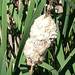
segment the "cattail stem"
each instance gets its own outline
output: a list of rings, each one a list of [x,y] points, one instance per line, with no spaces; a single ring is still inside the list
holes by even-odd
[[[29,71],[29,74],[32,75],[33,73],[33,67],[32,65]]]

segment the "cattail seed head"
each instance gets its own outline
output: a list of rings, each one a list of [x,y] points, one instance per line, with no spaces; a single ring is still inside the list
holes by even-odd
[[[24,53],[26,57],[27,61],[27,64],[33,66],[36,64],[38,64],[38,63],[43,61],[44,57],[46,54],[47,50],[45,50],[49,47],[50,47],[52,39],[58,38],[57,37],[57,29],[56,25],[54,21],[51,17],[52,16],[48,15],[46,17],[45,13],[44,15],[42,15],[36,19],[35,20],[31,28],[30,32],[30,36],[27,40],[24,47]]]

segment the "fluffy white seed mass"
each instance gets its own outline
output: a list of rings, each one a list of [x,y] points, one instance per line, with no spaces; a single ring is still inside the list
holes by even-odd
[[[30,65],[34,66],[35,64],[39,64],[38,63],[43,61],[44,57],[46,54],[47,50],[45,50],[49,47],[50,47],[52,40],[56,38],[57,36],[57,29],[56,25],[54,21],[49,14],[47,17],[44,13],[44,15],[42,15],[36,19],[35,20],[31,28],[30,32],[30,36],[27,40],[24,47],[24,55],[25,55],[27,60],[27,64]]]
[[[56,25],[54,21],[51,17],[52,16],[45,17],[45,14],[39,17],[35,20],[33,25],[32,25],[30,33],[30,37],[41,39],[45,39],[56,38],[56,33],[57,35],[56,30]]]

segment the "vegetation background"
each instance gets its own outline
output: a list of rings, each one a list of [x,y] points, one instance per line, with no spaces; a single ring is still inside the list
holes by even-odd
[[[23,48],[28,37],[29,36],[30,28],[35,19],[42,14],[44,9],[47,2],[47,0],[30,0],[28,3],[28,0],[0,0],[0,75],[29,75],[29,70],[30,66],[27,65],[25,61],[25,58],[22,51],[23,51]],[[57,42],[53,44],[52,48],[48,48],[47,51],[47,53],[44,62],[35,66],[34,69],[33,75],[75,75],[75,0],[60,0],[61,2],[61,4],[59,4],[59,0],[52,0],[52,4],[53,8],[52,12],[52,16],[54,19],[58,27],[58,35],[56,41]],[[63,11],[64,12],[60,13],[55,12],[55,9],[56,5],[60,5],[63,7]]]

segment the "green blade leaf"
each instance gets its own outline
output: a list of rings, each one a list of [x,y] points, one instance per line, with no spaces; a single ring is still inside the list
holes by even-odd
[[[55,70],[54,69],[54,68],[48,64],[44,62],[43,63],[39,65],[39,66],[44,68],[48,70],[49,71]]]
[[[53,73],[53,75],[58,75],[57,69],[56,71],[52,66],[51,66],[48,64],[44,62],[40,65],[39,66],[44,68],[49,71]]]
[[[66,75],[71,75],[70,71],[68,69],[65,74]]]
[[[57,56],[58,61],[60,64],[61,66],[65,60],[64,58],[64,54],[62,44],[61,44],[58,55]],[[61,59],[61,57],[62,57],[62,58]]]
[[[0,18],[2,15],[2,0],[0,0]]]
[[[63,33],[64,37],[66,37],[66,33],[68,26],[69,19],[70,11],[70,6],[67,0],[66,4],[67,3],[66,11],[66,15],[64,24]]]
[[[46,0],[41,0],[41,1],[38,6],[34,14],[34,19],[41,15],[41,13],[46,3]]]
[[[65,67],[67,63],[68,65],[68,63],[72,58],[75,54],[75,47],[67,58],[63,63],[59,69],[59,70],[63,70]]]
[[[7,10],[6,11],[7,7],[6,9],[7,4],[7,0],[3,0],[2,5],[2,40],[0,52],[0,73],[1,71],[3,58],[7,47],[7,14],[6,16]]]
[[[75,63],[73,63],[72,67],[73,65],[74,74],[75,72]]]

